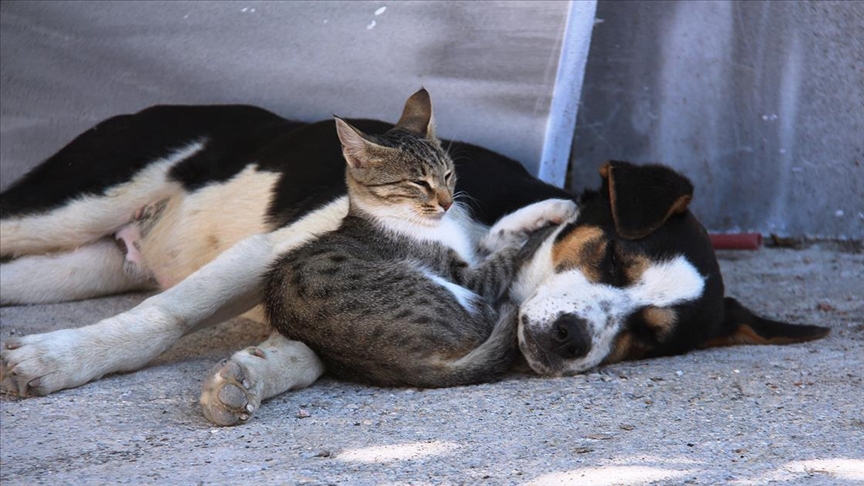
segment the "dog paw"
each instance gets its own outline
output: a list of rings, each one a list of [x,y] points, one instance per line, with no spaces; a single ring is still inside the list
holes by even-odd
[[[238,425],[247,422],[259,407],[261,402],[260,386],[248,367],[243,364],[236,354],[231,360],[222,360],[212,369],[208,377],[204,382],[200,401],[205,417],[215,424],[222,426]],[[263,352],[253,347],[246,350],[250,355],[260,359],[264,359]]]
[[[490,254],[508,247],[517,247],[523,244],[531,234],[542,228],[551,225],[557,225],[573,220],[578,213],[578,207],[573,201],[562,199],[551,199],[529,205],[514,212],[500,219],[489,231],[479,245]]]
[[[0,344],[0,388],[4,393],[21,397],[34,396],[43,396],[62,389],[78,386],[90,381],[91,377],[79,375],[80,368],[75,349],[76,340],[74,330],[65,330],[33,335],[10,339]]]

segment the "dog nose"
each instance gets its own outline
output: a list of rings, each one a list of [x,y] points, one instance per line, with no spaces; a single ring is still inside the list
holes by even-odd
[[[554,347],[552,351],[561,357],[567,359],[573,359],[582,357],[588,354],[591,347],[591,343],[586,320],[571,314],[564,314],[556,319],[553,325],[553,331],[552,342]]]

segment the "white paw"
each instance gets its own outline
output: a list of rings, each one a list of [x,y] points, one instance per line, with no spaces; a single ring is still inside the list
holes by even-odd
[[[79,386],[99,376],[88,376],[82,364],[87,356],[79,356],[83,351],[79,345],[78,330],[68,329],[48,333],[32,335],[10,339],[0,345],[0,389],[7,393],[24,397],[32,395],[46,395],[59,390]]]
[[[215,424],[225,426],[236,425],[248,422],[260,406],[261,401],[289,390],[306,387],[315,381],[324,371],[323,365],[311,349],[299,342],[289,340],[275,331],[264,343],[237,352],[228,360],[223,360],[213,368],[204,383],[200,401],[205,417]]]
[[[223,426],[237,425],[247,422],[259,407],[262,399],[261,392],[262,387],[254,372],[255,364],[251,361],[268,359],[265,354],[259,347],[251,347],[237,353],[229,360],[222,360],[211,370],[209,375],[204,382],[200,402],[205,417],[215,424]]]
[[[489,231],[480,244],[481,248],[488,252],[493,253],[508,247],[521,246],[532,233],[544,227],[551,225],[556,225],[571,221],[578,215],[578,207],[573,201],[562,199],[549,199],[522,208],[500,219]]]

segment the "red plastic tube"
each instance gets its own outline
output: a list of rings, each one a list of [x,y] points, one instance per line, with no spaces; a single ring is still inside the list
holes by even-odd
[[[740,233],[738,234],[711,234],[709,235],[713,248],[719,250],[757,250],[762,246],[763,240],[761,233]]]

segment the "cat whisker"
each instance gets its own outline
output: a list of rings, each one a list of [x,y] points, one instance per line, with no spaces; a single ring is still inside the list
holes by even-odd
[[[476,198],[473,197],[464,191],[459,191],[455,193],[454,193],[453,197],[454,201],[460,202],[460,203],[464,201],[469,201],[476,202]]]
[[[458,160],[467,160],[467,158],[460,152],[458,148],[454,149],[453,146],[453,140],[448,140],[448,144],[447,151],[449,156],[454,162]]]

